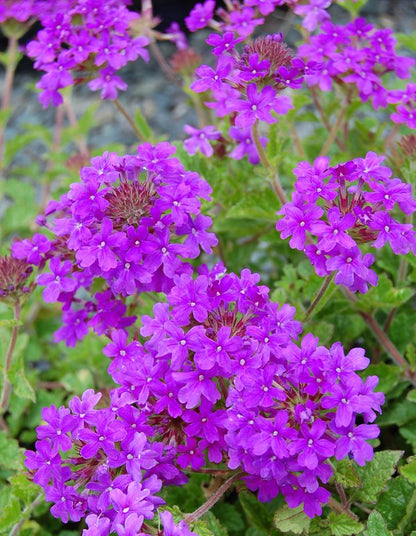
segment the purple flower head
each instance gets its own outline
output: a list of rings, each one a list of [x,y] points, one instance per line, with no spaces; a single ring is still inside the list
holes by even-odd
[[[133,36],[129,25],[139,16],[128,8],[129,1],[115,2],[111,0],[106,0],[100,3],[93,2],[90,6],[84,2],[58,2],[53,4],[46,2],[37,2],[37,16],[43,26],[34,40],[28,43],[26,49],[29,56],[35,59],[35,68],[45,72],[37,86],[43,91],[39,98],[45,108],[51,103],[56,106],[62,103],[61,88],[82,82],[84,78],[89,79],[88,86],[94,91],[101,90],[102,99],[116,99],[119,90],[126,90],[127,84],[115,73],[130,61],[135,61],[139,56],[146,62],[149,58],[146,48],[150,40],[144,36]],[[79,71],[88,73],[87,77],[77,75]]]
[[[322,277],[335,271],[335,284],[344,285],[354,292],[366,293],[370,285],[377,285],[377,275],[370,267],[374,261],[374,256],[368,253],[362,254],[359,244],[369,243],[376,248],[382,248],[388,241],[395,254],[406,254],[411,251],[416,251],[416,236],[413,226],[409,223],[401,223],[389,214],[398,207],[405,215],[415,212],[416,202],[413,197],[411,185],[404,183],[400,178],[390,178],[392,174],[391,169],[381,164],[385,157],[370,151],[364,158],[357,158],[330,168],[328,157],[318,157],[312,166],[307,162],[301,162],[293,172],[298,177],[291,202],[286,203],[278,213],[285,216],[277,222],[276,229],[280,231],[282,238],[290,238],[290,247],[304,250],[314,267],[317,274]]]
[[[52,257],[49,266],[49,273],[42,273],[37,280],[38,285],[45,286],[44,297],[46,301],[62,301],[65,312],[64,324],[56,334],[56,341],[65,340],[68,345],[73,345],[88,332],[88,326],[100,334],[114,328],[119,329],[131,324],[135,318],[125,316],[126,308],[123,298],[145,291],[170,292],[175,277],[190,273],[192,269],[187,259],[196,258],[202,250],[210,253],[217,242],[216,236],[208,231],[212,219],[201,214],[201,199],[209,199],[210,187],[197,173],[187,171],[173,155],[176,149],[165,141],[155,146],[147,143],[138,147],[137,155],[127,155],[120,157],[113,153],[93,158],[90,166],[80,169],[81,181],[71,185],[69,192],[61,197],[61,201],[49,205],[45,225],[58,236],[54,242],[41,235],[35,235],[33,239],[14,243],[15,256],[30,259],[42,267],[47,259]],[[207,140],[219,138],[220,133],[212,127],[207,127],[193,136],[205,153],[211,148]],[[101,279],[99,287],[94,291],[94,282]]]
[[[188,154],[193,155],[198,151],[208,157],[213,156],[214,150],[209,142],[212,140],[217,140],[221,137],[221,133],[217,130],[215,126],[209,125],[199,129],[193,127],[189,125],[184,125],[184,131],[191,136],[184,141],[184,147]]]

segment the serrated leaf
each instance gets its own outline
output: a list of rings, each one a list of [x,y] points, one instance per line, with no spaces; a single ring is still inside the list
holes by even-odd
[[[356,490],[353,495],[355,500],[372,503],[376,502],[378,496],[383,490],[389,479],[395,471],[398,463],[403,453],[402,451],[387,451],[376,452],[373,459],[363,467],[357,466],[357,472],[361,481],[361,489]]]
[[[352,518],[345,513],[341,513],[331,512],[328,517],[329,524],[331,532],[334,536],[348,536],[352,535],[357,534],[363,530],[364,525],[357,520]]]
[[[311,520],[303,511],[303,507],[299,506],[295,508],[290,508],[286,505],[284,505],[275,512],[273,521],[274,525],[278,531],[286,533],[289,532],[298,535],[303,534],[307,534],[310,526]]]
[[[355,469],[357,465],[351,460],[347,458],[334,462],[335,469],[334,474],[332,478],[338,483],[347,488],[356,488],[360,486],[361,482],[359,477]]]
[[[273,196],[271,196],[269,191],[253,191],[249,192],[233,206],[229,210],[226,215],[227,218],[236,219],[246,219],[262,220],[274,223],[277,219],[276,212],[279,207]]]
[[[8,529],[20,521],[21,517],[21,507],[19,499],[13,495],[11,495],[7,504],[5,505],[0,513],[0,534],[2,534]]]
[[[212,512],[208,512],[203,516],[203,520],[207,527],[214,536],[228,536],[228,532],[226,528],[221,523]]]
[[[11,469],[15,469],[20,470],[23,466],[23,449],[20,449],[18,442],[14,439],[9,437],[5,431],[0,431],[0,466],[10,470]]]
[[[12,363],[8,372],[8,378],[13,387],[13,393],[19,397],[28,399],[35,403],[36,400],[35,391],[27,379],[25,374],[24,365],[24,352],[29,340],[28,334],[20,334],[17,340]]]
[[[8,479],[12,487],[12,491],[15,496],[20,499],[26,504],[30,504],[36,496],[39,494],[40,490],[39,486],[30,481],[23,472],[13,475]]]
[[[363,536],[391,536],[391,532],[387,528],[386,523],[381,514],[377,510],[373,510],[369,516],[366,530],[364,531]]]
[[[407,459],[407,464],[399,468],[400,473],[410,482],[414,484],[416,483],[416,456],[412,456]]]
[[[377,504],[376,509],[382,515],[386,522],[388,529],[398,531],[401,535],[407,527],[412,521],[416,513],[416,487],[408,481],[405,477],[399,476],[389,481],[385,490],[380,497]]]
[[[398,307],[409,300],[414,294],[414,290],[408,287],[395,288],[393,284],[386,274],[384,273],[380,275],[377,286],[373,287],[365,294],[358,296],[356,304],[357,308],[364,311],[373,312],[376,308],[389,309]]]

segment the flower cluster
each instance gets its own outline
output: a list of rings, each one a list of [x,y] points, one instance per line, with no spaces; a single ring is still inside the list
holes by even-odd
[[[0,25],[12,19],[21,23],[25,23],[30,19],[37,16],[40,9],[47,9],[48,2],[40,0],[4,0],[0,5]]]
[[[228,31],[222,35],[211,34],[207,41],[213,48],[212,52],[217,58],[216,67],[202,65],[195,70],[196,79],[190,84],[190,89],[197,93],[209,92],[213,100],[205,103],[209,108],[214,109],[219,117],[229,116],[232,125],[229,131],[228,143],[239,142],[228,155],[239,160],[247,153],[251,163],[258,163],[259,159],[252,130],[259,121],[271,124],[277,121],[276,115],[285,115],[293,106],[289,97],[280,93],[287,87],[300,88],[303,79],[304,63],[293,57],[291,51],[283,42],[281,33],[259,38],[244,47],[242,52],[238,54],[235,45],[242,40],[235,37],[234,32]],[[256,142],[265,146],[266,138],[260,138]]]
[[[396,42],[391,29],[376,29],[363,18],[358,18],[343,26],[327,21],[322,24],[320,33],[311,37],[309,42],[301,45],[298,50],[298,55],[303,58],[309,63],[313,62],[320,67],[313,72],[305,72],[305,82],[310,86],[318,86],[323,91],[331,91],[334,83],[341,85],[345,84],[356,89],[362,102],[370,101],[375,109],[384,108],[388,105],[390,93],[386,86],[383,76],[388,73],[394,73],[398,78],[405,79],[410,77],[410,69],[414,64],[414,59],[397,55],[395,48]]]
[[[39,265],[53,256],[49,264],[50,273],[40,275],[36,283],[46,287],[42,296],[46,302],[60,301],[64,304],[63,325],[56,334],[55,341],[64,340],[71,347],[86,334],[90,325],[99,335],[111,328],[122,328],[135,320],[126,316],[126,307],[121,298],[145,291],[168,292],[172,286],[174,275],[192,272],[192,267],[181,258],[193,259],[199,255],[201,247],[208,254],[217,243],[215,234],[207,232],[212,220],[200,213],[200,198],[209,199],[210,187],[197,173],[186,171],[177,158],[171,157],[176,149],[165,141],[155,146],[146,143],[139,146],[136,155],[117,156],[114,152],[91,159],[91,166],[80,169],[81,182],[72,184],[69,192],[63,195],[59,202],[53,200],[46,209],[46,216],[39,221],[57,236],[52,242],[38,234],[32,239],[14,243],[12,249],[14,256]]]
[[[294,318],[295,308],[270,302],[267,287],[258,285],[260,277],[246,269],[240,275],[226,273],[220,264],[209,270],[202,265],[195,280],[188,273],[175,277],[175,285],[167,296],[168,303],[155,304],[153,316],[143,316],[140,333],[146,341],[129,340],[125,329],[114,330],[104,352],[111,360],[108,371],[119,387],[111,391],[109,408],[95,410],[99,395],[90,390],[70,403],[70,409],[46,408],[43,413],[44,424],[38,428],[37,453],[27,453],[27,466],[31,469],[34,481],[46,488],[46,498],[56,503],[51,512],[65,521],[86,516],[88,524],[102,523],[104,535],[111,528],[122,535],[117,525],[125,526],[133,513],[140,520],[151,518],[159,500],[155,495],[163,484],[180,484],[185,481],[180,470],[198,471],[208,463],[227,464],[231,472],[241,466],[247,487],[259,491],[259,500],[269,500],[281,491],[291,506],[304,505],[305,512],[312,517],[321,511],[321,504],[327,502],[330,493],[319,484],[326,483],[332,474],[328,459],[334,456],[338,459],[350,455],[361,465],[372,458],[372,449],[365,441],[378,435],[378,426],[371,424],[384,399],[382,394],[373,392],[378,380],[371,376],[364,382],[355,372],[366,368],[369,362],[361,348],[354,348],[346,356],[340,343],[335,343],[329,350],[317,344],[319,339],[308,333],[299,345],[296,341],[303,328]],[[69,452],[73,446],[77,454],[64,460],[58,451]],[[358,415],[364,424],[355,424]]]
[[[392,172],[389,168],[381,164],[385,158],[369,151],[365,158],[357,158],[334,167],[329,166],[329,157],[318,157],[312,166],[307,162],[300,162],[294,172],[297,178],[291,202],[283,206],[279,213],[284,216],[276,225],[276,229],[281,232],[282,239],[291,237],[289,244],[294,249],[304,250],[319,276],[325,276],[332,272],[336,272],[334,283],[347,286],[351,291],[367,292],[368,284],[377,285],[377,275],[370,267],[374,261],[374,256],[368,253],[363,256],[358,244],[370,243],[374,248],[382,248],[387,241],[395,254],[406,254],[410,251],[416,254],[416,234],[412,224],[400,222],[390,215],[397,205],[403,214],[412,214],[416,209],[416,202],[413,197],[411,185],[398,178],[391,178]],[[309,235],[314,236],[317,240],[316,245]]]
[[[59,91],[63,88],[87,80],[89,88],[94,91],[101,90],[102,99],[117,99],[118,90],[125,90],[128,86],[116,73],[130,61],[134,61],[139,57],[148,60],[148,52],[144,47],[150,42],[146,36],[132,37],[128,27],[132,21],[138,18],[138,14],[128,10],[129,0],[107,0],[99,2],[92,0],[87,1],[75,0],[58,0],[45,12],[39,11],[39,17],[43,27],[38,33],[36,39],[27,44],[27,54],[35,60],[34,67],[45,72],[37,86],[41,91],[40,100],[45,108],[51,103],[56,107],[64,101]]]
[[[83,531],[83,536],[106,535],[114,532],[120,536],[138,533],[148,519],[152,519],[157,509],[164,501],[157,495],[163,484],[183,484],[184,477],[173,463],[175,448],[152,438],[153,431],[146,423],[146,415],[132,405],[133,397],[120,394],[115,390],[110,393],[110,403],[108,407],[97,409],[101,394],[89,389],[80,397],[74,397],[69,403],[69,408],[52,406],[43,409],[42,416],[44,423],[37,428],[36,452],[26,451],[26,465],[32,475],[33,481],[44,488],[46,500],[54,503],[50,512],[65,523],[85,518],[88,528]]]
[[[0,256],[0,302],[4,302],[13,306],[17,302],[21,300],[33,290],[33,284],[29,280],[34,268],[27,262],[15,258],[12,256],[6,255],[4,256]]]

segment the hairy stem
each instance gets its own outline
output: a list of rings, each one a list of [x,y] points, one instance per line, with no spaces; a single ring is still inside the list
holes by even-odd
[[[224,494],[232,485],[236,481],[241,478],[244,473],[241,471],[239,471],[226,480],[206,502],[199,508],[190,514],[185,517],[185,522],[188,524],[196,521],[213,507],[220,499]]]
[[[369,313],[363,311],[359,311],[359,313],[373,332],[380,345],[381,345],[390,356],[397,365],[402,368],[406,370],[406,376],[413,382],[415,381],[412,377],[409,370],[409,366],[407,362],[384,331],[380,326],[375,318]]]
[[[0,415],[2,415],[7,411],[10,397],[12,389],[12,385],[9,380],[8,375],[12,362],[13,357],[13,353],[15,348],[20,326],[21,313],[21,309],[20,302],[16,301],[14,309],[14,320],[16,321],[16,325],[13,326],[10,340],[6,355],[4,367],[3,378],[3,388],[0,401]]]
[[[335,275],[335,270],[325,277],[325,278],[317,294],[304,315],[303,322],[307,321],[319,303],[325,295]]]
[[[258,120],[252,125],[252,137],[259,155],[261,162],[267,171],[271,174],[272,178],[272,182],[273,188],[276,194],[282,205],[286,204],[288,200],[280,182],[279,176],[277,171],[270,163],[265,152],[260,140],[258,129]]]
[[[123,107],[118,99],[116,99],[112,101],[118,110],[120,112],[130,125],[135,133],[140,142],[145,142],[146,140],[142,134],[137,127],[133,120],[128,113],[124,107]]]

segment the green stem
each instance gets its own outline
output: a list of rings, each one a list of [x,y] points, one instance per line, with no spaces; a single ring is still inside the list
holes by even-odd
[[[271,174],[272,180],[273,189],[275,192],[282,205],[286,204],[288,200],[280,182],[279,176],[277,170],[270,163],[265,152],[260,140],[258,129],[258,120],[252,125],[252,137],[254,142],[261,161],[266,170]]]
[[[342,106],[335,122],[329,131],[328,137],[321,150],[320,153],[321,156],[327,154],[328,150],[336,138],[337,134],[339,130],[350,102],[349,94],[348,93]]]
[[[120,112],[130,125],[135,133],[137,137],[141,142],[145,142],[147,141],[137,127],[133,120],[125,109],[121,104],[119,100],[117,99],[116,99],[112,101],[118,110]]]
[[[316,88],[314,87],[309,87],[312,99],[320,117],[322,122],[329,133],[331,130],[331,125],[319,99]],[[336,143],[341,150],[345,151],[346,147],[338,138],[334,138]]]
[[[226,480],[215,492],[202,506],[189,515],[185,516],[185,522],[188,524],[195,522],[215,505],[229,488],[230,488],[235,481],[239,480],[244,473],[241,471],[239,471]]]
[[[0,401],[0,415],[2,415],[7,411],[10,397],[12,389],[12,385],[9,380],[8,375],[12,362],[13,357],[13,353],[15,348],[20,326],[21,313],[21,309],[20,302],[16,301],[14,309],[14,319],[16,322],[12,329],[12,333],[6,355],[3,376],[3,388]]]
[[[319,303],[326,293],[335,275],[335,270],[325,277],[325,278],[317,294],[307,310],[303,319],[303,322],[307,321]]]

